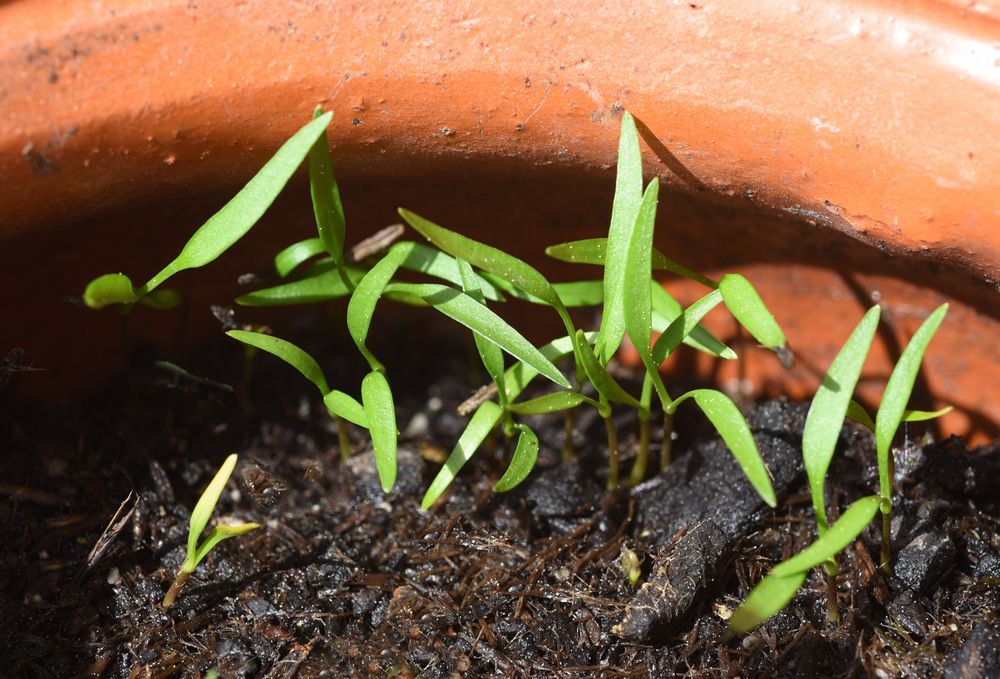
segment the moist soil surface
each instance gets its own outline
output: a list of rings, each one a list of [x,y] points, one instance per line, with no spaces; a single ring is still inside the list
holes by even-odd
[[[773,477],[780,504],[772,511],[757,498],[726,449],[697,416],[678,422],[672,465],[635,488],[606,493],[605,424],[592,413],[580,410],[575,427],[576,459],[560,461],[564,422],[558,415],[530,420],[542,441],[538,467],[521,487],[505,495],[490,492],[512,450],[501,438],[484,447],[463,470],[449,495],[429,512],[419,510],[423,492],[465,425],[455,409],[479,384],[462,344],[431,348],[408,346],[409,366],[389,361],[401,433],[399,478],[393,494],[381,493],[364,433],[355,429],[355,458],[341,464],[336,429],[311,386],[272,357],[256,357],[249,392],[241,393],[243,366],[239,349],[228,343],[186,358],[185,372],[139,357],[115,388],[85,402],[42,408],[17,402],[16,378],[0,392],[0,475],[0,675],[15,677],[200,677],[215,669],[221,677],[447,677],[844,676],[984,677],[1000,675],[1000,446],[969,450],[956,438],[923,446],[901,436],[893,527],[895,575],[878,571],[878,521],[841,555],[837,591],[841,622],[827,622],[827,580],[818,568],[786,609],[751,635],[731,635],[725,621],[770,567],[815,540],[815,524],[798,446],[807,406],[780,401],[750,405],[747,415]],[[159,605],[185,554],[189,510],[226,455],[235,450],[241,461],[214,515],[225,522],[258,521],[262,529],[220,544],[200,566],[171,610]],[[826,499],[833,512],[878,489],[872,437],[850,424],[842,432]],[[327,349],[322,363],[348,387],[359,379],[353,348]],[[627,472],[638,434],[634,415],[624,411],[617,417]],[[626,549],[637,554],[642,578],[631,585],[621,562]]]

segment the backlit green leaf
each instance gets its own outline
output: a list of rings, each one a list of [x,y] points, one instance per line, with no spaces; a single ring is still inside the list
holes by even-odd
[[[643,196],[642,187],[642,159],[634,119],[627,111],[622,118],[619,143],[616,185],[606,249],[606,260],[616,263],[625,261]],[[625,296],[626,267],[614,265],[604,267],[603,306],[602,320],[595,352],[604,363],[618,350],[626,330],[624,319],[626,311]]]
[[[604,266],[606,260],[607,238],[595,238],[575,241],[550,246],[545,250],[546,254],[560,261],[583,264]],[[652,267],[656,270],[665,270],[697,282],[711,288],[717,288],[718,284],[714,281],[683,266],[666,257],[663,253],[654,248],[652,254]]]
[[[347,325],[354,342],[373,370],[380,371],[384,369],[382,365],[367,348],[366,342],[371,322],[377,302],[381,298],[384,289],[410,252],[412,244],[404,242],[394,244],[382,259],[373,266],[358,283],[351,296],[347,311]]]
[[[853,542],[870,523],[879,509],[880,499],[876,494],[854,501],[835,523],[811,545],[793,557],[776,566],[772,571],[773,576],[786,576],[807,571],[828,561]]]
[[[303,162],[311,147],[324,133],[333,115],[328,113],[310,122],[292,136],[245,186],[225,206],[198,229],[185,245],[178,256],[137,291],[138,296],[146,295],[173,275],[184,270],[203,266],[213,261],[247,233],[274,201],[297,169]]]
[[[325,252],[323,241],[319,237],[314,237],[291,244],[279,252],[274,259],[275,270],[281,278],[285,278],[296,268],[313,257]]]
[[[387,292],[401,292],[420,297],[439,311],[467,327],[498,346],[512,356],[533,367],[540,373],[560,386],[569,387],[569,383],[559,370],[537,349],[513,328],[488,308],[458,290],[438,284],[393,283],[386,287]]]
[[[693,399],[708,418],[720,435],[737,461],[747,478],[763,500],[771,507],[776,507],[776,497],[770,480],[770,476],[743,415],[730,398],[721,392],[707,389],[699,389],[687,393],[674,400],[670,405],[669,412],[674,412],[679,404],[688,399]]]
[[[523,415],[541,415],[571,409],[587,402],[595,407],[600,407],[597,402],[577,392],[571,391],[560,391],[547,394],[530,400],[509,404],[506,408],[511,412]]]
[[[465,465],[499,421],[503,414],[503,410],[496,402],[488,401],[480,405],[474,413],[446,462],[428,488],[422,502],[422,507],[425,511],[432,506],[453,481],[461,468]]]
[[[209,521],[217,503],[236,465],[238,457],[235,453],[228,456],[198,500],[190,518],[190,530],[188,538],[187,551],[188,558],[192,559],[196,553],[198,541]]]
[[[928,317],[914,335],[901,355],[888,381],[876,418],[876,445],[881,494],[886,498],[891,497],[892,480],[889,473],[889,458],[892,441],[903,418],[925,351],[947,314],[948,304],[943,304]]]
[[[411,251],[400,267],[422,273],[447,281],[457,286],[462,286],[462,279],[459,269],[458,259],[436,249],[419,243],[413,243]],[[477,284],[485,299],[493,301],[503,301],[503,297],[491,281],[478,274],[474,274]]]
[[[325,131],[315,142],[309,152],[309,168],[310,190],[318,233],[323,247],[335,262],[345,285],[350,283],[344,267],[344,246],[346,230],[346,221],[338,187],[333,170],[328,140]],[[314,118],[322,117],[322,109],[318,106],[314,112]]]
[[[483,364],[487,372],[496,385],[501,399],[501,406],[506,404],[506,395],[503,383],[504,371],[504,362],[502,352],[499,346],[492,341],[486,339],[477,333],[473,333],[474,341]],[[484,304],[485,299],[478,283],[478,279],[469,264],[462,260],[458,260],[461,282],[464,292],[479,304]]]
[[[639,408],[641,404],[620,386],[601,364],[593,350],[585,339],[584,332],[580,329],[577,333],[577,344],[582,364],[588,378],[598,392],[609,401],[622,403],[631,407]]]
[[[83,294],[82,298],[87,307],[94,309],[100,309],[110,305],[135,303],[138,299],[130,280],[126,275],[119,273],[103,275],[91,281],[87,286]]]
[[[362,404],[348,394],[338,390],[332,390],[324,396],[323,400],[329,411],[333,414],[364,428],[368,428],[368,419]]]
[[[225,334],[247,345],[255,347],[280,358],[300,372],[307,379],[314,384],[324,397],[329,391],[328,384],[321,368],[312,356],[296,345],[283,339],[274,336],[261,333],[239,330],[230,330]]]
[[[651,290],[653,311],[652,320],[652,327],[655,332],[665,332],[671,323],[679,317],[684,308],[656,281],[651,281]],[[684,340],[684,343],[700,351],[728,360],[736,359],[737,355],[734,351],[716,338],[703,327],[698,324]]]
[[[189,570],[193,571],[197,566],[212,550],[219,542],[232,537],[237,537],[245,534],[260,527],[259,523],[246,523],[235,525],[222,525],[214,527],[202,544],[198,546],[190,565],[186,560],[185,565],[189,565]]]
[[[323,260],[311,267],[300,279],[251,292],[236,299],[237,304],[244,306],[281,306],[320,303],[347,296],[351,292],[343,281],[332,260]],[[354,267],[347,267],[347,273],[354,285],[363,277],[365,270]]]
[[[722,293],[718,290],[714,290],[698,300],[675,318],[656,341],[651,352],[654,362],[658,365],[664,362],[669,355],[673,353],[684,339],[696,328],[704,316],[722,301]]]
[[[397,434],[395,413],[391,390],[385,375],[378,371],[371,371],[362,382],[362,401],[372,441],[376,466],[383,491],[389,493],[395,484],[397,469]]]
[[[770,574],[754,587],[744,602],[733,614],[729,622],[730,626],[735,632],[743,634],[754,630],[787,606],[801,587],[807,576],[806,571],[785,577],[777,577]]]
[[[834,453],[837,441],[857,382],[874,336],[880,317],[880,307],[874,306],[868,311],[847,340],[832,363],[811,404],[803,431],[803,459],[809,482],[820,533],[824,532],[827,526],[825,506],[823,497],[826,473]]]
[[[772,349],[784,347],[786,343],[785,337],[774,317],[750,282],[744,277],[738,274],[726,274],[720,281],[719,287],[727,307],[736,319],[761,345]]]
[[[504,474],[493,487],[493,492],[505,492],[511,490],[521,483],[529,474],[537,462],[539,447],[539,442],[535,433],[525,425],[516,424],[515,428],[521,432],[510,465]]]

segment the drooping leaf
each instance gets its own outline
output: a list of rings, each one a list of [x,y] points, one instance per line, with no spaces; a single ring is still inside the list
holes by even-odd
[[[925,421],[938,418],[951,412],[955,408],[952,406],[948,406],[935,411],[909,410],[905,410],[903,415],[902,422],[906,422],[911,423]]]
[[[101,275],[88,283],[82,297],[83,301],[87,307],[95,310],[118,304],[134,304],[138,299],[131,281],[126,275],[119,273]]]
[[[309,168],[310,190],[318,233],[323,247],[335,262],[345,285],[350,283],[344,267],[344,247],[346,231],[346,221],[338,186],[334,174],[328,140],[324,132],[315,142],[309,152]],[[322,117],[322,109],[318,106],[314,112],[314,118]]]
[[[363,379],[361,388],[363,405],[372,441],[376,466],[383,491],[389,493],[395,484],[397,469],[397,432],[393,398],[389,384],[384,374],[378,371],[372,371]]]
[[[826,473],[834,453],[837,441],[857,382],[874,336],[880,317],[880,307],[874,306],[868,311],[847,340],[832,363],[813,400],[806,419],[803,434],[803,459],[808,478],[820,533],[824,532],[827,526],[825,506],[823,497]]]
[[[302,264],[312,258],[325,252],[324,242],[319,238],[314,237],[291,244],[279,252],[274,259],[275,270],[281,278],[285,278],[294,270]]]
[[[324,403],[330,412],[361,427],[365,428],[369,427],[367,415],[362,404],[348,394],[338,390],[332,390],[323,397]]]
[[[690,306],[674,319],[655,342],[651,352],[653,360],[657,365],[662,364],[670,354],[674,352],[684,339],[696,328],[704,316],[722,301],[722,293],[718,290],[713,290]]]
[[[879,509],[880,499],[876,494],[854,501],[835,523],[811,545],[793,557],[776,566],[771,573],[777,576],[786,576],[807,571],[828,561],[853,542],[870,523]]]
[[[467,327],[486,339],[494,343],[509,354],[531,366],[544,376],[561,386],[568,388],[569,383],[559,370],[537,349],[513,328],[488,308],[458,290],[439,284],[393,283],[386,287],[387,292],[402,292],[422,298],[439,311]]]
[[[218,543],[226,539],[243,535],[260,527],[260,524],[251,522],[237,525],[222,525],[214,527],[202,544],[197,547],[190,564],[184,563],[192,570],[210,553]]]
[[[786,341],[784,334],[774,317],[750,282],[744,277],[738,274],[725,274],[718,285],[727,307],[739,323],[763,346],[772,349],[785,347]]]
[[[513,455],[510,464],[504,474],[493,487],[493,492],[507,492],[519,485],[530,473],[537,462],[539,447],[539,442],[536,434],[528,427],[522,424],[515,424],[515,428],[521,432]]]
[[[763,500],[771,507],[776,507],[776,497],[770,479],[770,475],[757,447],[746,421],[738,408],[729,397],[720,392],[707,389],[699,389],[688,392],[674,400],[670,405],[669,412],[673,413],[684,400],[693,399],[716,429],[740,466],[747,478]]]
[[[236,465],[238,457],[235,453],[227,457],[198,500],[190,518],[190,528],[187,546],[188,559],[193,558],[197,551],[198,541],[209,521],[217,503]]]
[[[875,423],[863,406],[852,399],[849,403],[846,412],[845,417],[862,425],[874,433],[875,429]]]
[[[595,238],[573,241],[551,246],[545,249],[546,254],[555,259],[566,262],[593,265],[604,265],[606,260],[607,238]],[[714,281],[683,266],[666,257],[663,253],[654,248],[652,255],[652,265],[654,269],[668,271],[711,288],[717,288],[718,284]]]
[[[626,392],[601,364],[598,358],[589,344],[585,340],[583,330],[577,330],[577,344],[582,364],[588,378],[598,392],[608,401],[621,403],[638,409],[641,405],[638,400]]]
[[[292,136],[245,186],[219,211],[200,227],[184,246],[180,254],[136,292],[139,297],[147,294],[178,272],[203,266],[213,261],[247,233],[274,201],[297,169],[303,162],[310,149],[325,131],[333,115],[328,113],[310,122]]]
[[[323,397],[330,391],[326,378],[321,368],[312,356],[296,345],[278,337],[261,333],[241,330],[229,330],[226,334],[244,344],[255,347],[280,358],[300,372],[307,379],[315,385]]]
[[[603,312],[595,353],[605,363],[619,348],[626,331],[624,319],[626,311],[625,294],[626,269],[617,264],[625,261],[643,196],[642,183],[642,159],[634,119],[627,111],[622,118],[619,143],[616,185],[606,249],[606,260],[616,264],[604,267]]]
[[[948,304],[943,304],[928,317],[914,335],[901,355],[889,379],[876,416],[875,434],[881,493],[886,499],[891,497],[892,480],[889,471],[889,458],[892,441],[903,418],[925,351],[947,314]]]
[[[523,415],[542,415],[574,408],[584,403],[589,403],[595,407],[599,407],[597,402],[584,395],[574,391],[558,391],[525,401],[509,404],[506,408],[511,412]]]
[[[410,252],[412,244],[403,242],[394,244],[389,250],[364,276],[358,283],[351,296],[347,310],[347,326],[354,342],[373,370],[382,371],[383,366],[367,347],[366,341],[375,308],[386,286]]]

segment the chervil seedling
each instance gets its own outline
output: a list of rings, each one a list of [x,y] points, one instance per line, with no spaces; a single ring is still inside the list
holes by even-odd
[[[220,541],[245,534],[259,527],[259,523],[249,523],[234,525],[221,525],[214,527],[207,537],[199,545],[199,540],[206,527],[218,501],[237,463],[237,454],[231,454],[225,461],[199,499],[191,515],[186,557],[162,602],[162,607],[166,609],[172,605],[199,564]]]

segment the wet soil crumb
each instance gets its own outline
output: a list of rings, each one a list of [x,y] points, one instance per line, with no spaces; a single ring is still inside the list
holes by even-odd
[[[184,365],[205,383],[171,381],[152,368],[135,370],[118,390],[84,403],[39,411],[17,402],[10,390],[0,391],[0,495],[0,674],[15,677],[200,677],[215,668],[221,677],[602,677],[997,676],[1000,597],[1000,447],[967,450],[957,439],[903,451],[894,524],[897,575],[886,578],[876,567],[879,537],[875,525],[842,554],[838,584],[842,624],[826,622],[825,580],[814,572],[790,606],[751,635],[731,636],[726,620],[768,569],[815,539],[813,517],[798,450],[805,407],[781,402],[763,403],[747,414],[780,496],[777,510],[766,507],[746,483],[724,445],[707,430],[682,424],[675,462],[663,473],[630,491],[604,492],[603,422],[580,413],[575,461],[560,463],[562,420],[532,420],[542,442],[538,469],[519,490],[499,496],[489,490],[505,469],[511,450],[501,437],[484,447],[463,470],[444,502],[429,512],[419,510],[421,497],[465,423],[453,410],[479,385],[464,363],[447,360],[393,373],[402,431],[399,488],[383,496],[362,432],[355,432],[356,457],[341,464],[336,429],[307,385],[271,361],[257,364],[250,415],[239,408],[240,362],[211,355]],[[184,555],[190,509],[222,459],[233,450],[241,462],[216,511],[219,521],[260,521],[262,529],[222,544],[204,561],[172,610],[158,606]],[[871,436],[845,426],[834,463],[827,504],[841,508],[878,487]],[[636,588],[619,563],[624,548],[638,553],[643,575]],[[634,452],[635,422],[625,413],[619,422],[627,467]],[[350,362],[333,354],[324,363],[351,385]]]

